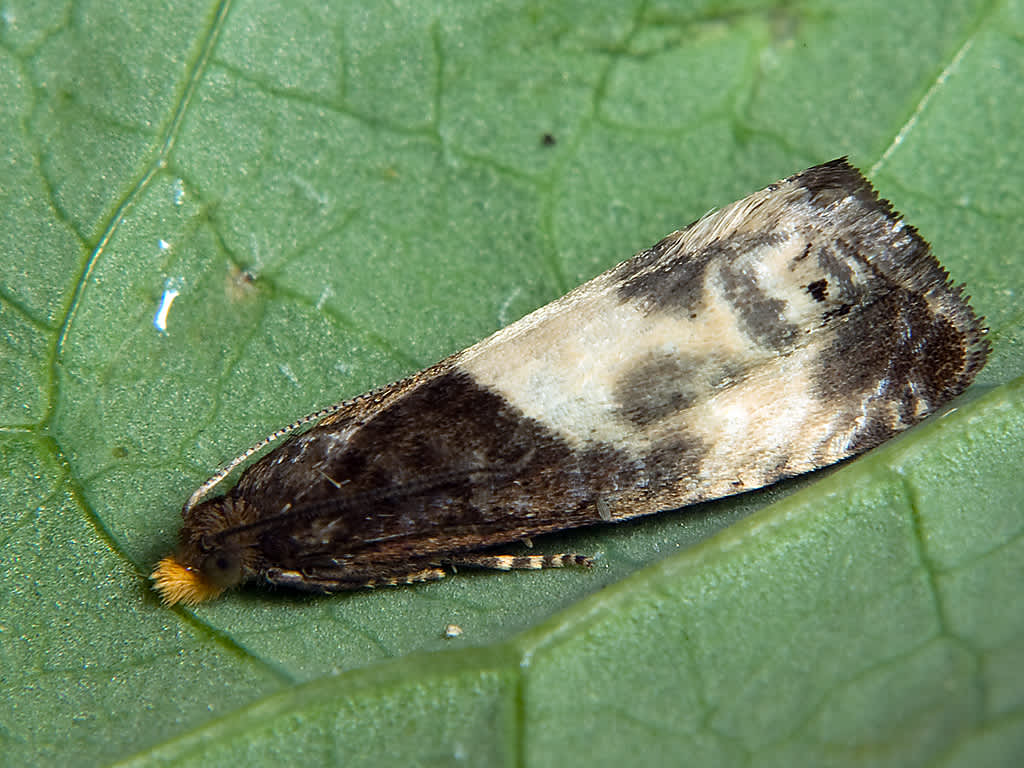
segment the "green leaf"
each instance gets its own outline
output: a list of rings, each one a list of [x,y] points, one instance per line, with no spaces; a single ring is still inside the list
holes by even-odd
[[[0,174],[0,453],[5,471],[0,499],[0,682],[7,707],[0,720],[4,764],[150,764],[655,765],[1011,765],[1024,750],[1024,331],[1019,134],[1024,105],[1024,6],[1020,1],[913,4],[616,2],[229,3],[7,3],[0,17],[0,129],[7,149]],[[767,490],[641,521],[537,540],[538,550],[596,554],[596,569],[507,574],[465,573],[435,584],[320,599],[244,590],[192,611],[163,609],[146,581],[153,562],[173,546],[182,502],[215,466],[295,416],[407,374],[471,343],[704,213],[792,172],[847,153],[923,234],[990,324],[993,358],[958,408],[854,462]],[[441,637],[448,622],[464,628],[458,640]],[[177,290],[164,319],[157,308]]]

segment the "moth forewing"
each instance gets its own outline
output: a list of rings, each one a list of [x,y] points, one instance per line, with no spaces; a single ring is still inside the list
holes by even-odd
[[[196,503],[228,474],[224,470],[199,489],[185,508],[180,547],[152,575],[166,602],[199,602],[237,584],[254,581],[321,592],[440,579],[449,565],[473,565],[500,569],[549,567],[588,562],[582,555],[507,556],[487,549],[552,531],[636,517],[768,485],[863,452],[918,422],[964,390],[984,363],[988,348],[981,322],[919,236],[844,158],[804,171],[704,217],[570,293],[419,374],[318,414],[316,424],[253,463],[225,496]]]

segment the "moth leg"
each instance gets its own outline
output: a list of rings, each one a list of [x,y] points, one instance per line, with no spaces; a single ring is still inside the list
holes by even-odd
[[[444,559],[445,565],[475,567],[507,571],[525,569],[533,570],[545,568],[555,568],[574,565],[580,565],[589,567],[593,565],[592,558],[577,554],[527,555],[496,555],[467,553]]]
[[[447,574],[443,568],[435,567],[428,567],[400,575],[379,579],[368,580],[362,586],[372,588],[378,586],[396,586],[438,580],[445,578]]]
[[[373,577],[368,574],[364,577],[354,577],[350,572],[346,577],[340,572],[338,577],[332,577],[329,572],[311,573],[287,569],[270,569],[264,575],[265,580],[273,584],[309,592],[329,593],[385,586],[396,586],[443,579],[447,574],[443,568],[431,566],[414,570],[404,573],[394,573]]]

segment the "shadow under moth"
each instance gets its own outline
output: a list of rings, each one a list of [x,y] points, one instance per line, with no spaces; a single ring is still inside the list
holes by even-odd
[[[160,561],[151,578],[166,604],[196,604],[242,583],[259,582],[321,593],[441,579],[449,567],[532,568],[590,563],[581,555],[506,555],[493,548],[559,530],[642,516],[761,487],[860,454],[920,421],[967,388],[989,353],[982,322],[930,252],[929,246],[844,158],[797,173],[703,218],[462,352],[399,382],[320,411],[266,438],[205,482],[185,505],[178,552]],[[230,472],[272,441],[294,432],[286,441],[248,467],[226,495],[202,501]]]

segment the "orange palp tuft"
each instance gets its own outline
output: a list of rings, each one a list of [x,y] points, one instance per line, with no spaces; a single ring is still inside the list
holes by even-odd
[[[180,602],[188,606],[193,607],[222,593],[225,589],[212,584],[207,580],[199,569],[184,565],[172,556],[167,556],[159,562],[150,577],[164,604],[170,607]]]

